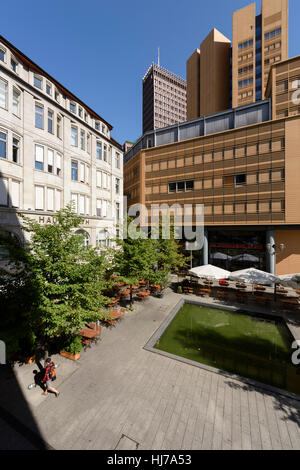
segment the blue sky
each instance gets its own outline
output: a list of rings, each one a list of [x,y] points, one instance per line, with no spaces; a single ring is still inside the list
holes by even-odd
[[[108,1],[98,0],[52,0],[48,2],[33,0],[15,0],[10,2],[1,2],[0,30],[2,35],[113,125],[113,137],[122,144],[126,140],[135,140],[140,136],[142,128],[142,78],[152,61],[157,61],[157,47],[160,46],[160,65],[186,79],[186,60],[199,45],[214,26],[231,39],[232,32],[232,12],[253,2],[245,0],[188,0],[184,2],[176,0],[112,0]],[[290,23],[289,56],[300,55],[300,31],[296,22],[300,17],[300,0],[289,0]],[[259,0],[256,8],[260,8]]]

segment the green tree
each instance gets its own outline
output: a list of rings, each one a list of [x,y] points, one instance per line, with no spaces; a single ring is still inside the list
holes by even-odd
[[[44,337],[46,341],[51,338],[65,338],[68,343],[87,322],[102,320],[108,299],[101,293],[110,286],[106,279],[107,262],[104,256],[99,254],[98,249],[84,246],[83,237],[75,233],[84,220],[73,213],[71,205],[66,208],[58,212],[54,223],[43,226],[29,217],[24,217],[24,230],[30,233],[29,241],[24,249],[9,244],[11,265],[17,265],[21,270],[17,273],[14,268],[9,275],[5,274],[0,281],[3,286],[5,275],[15,280],[10,290],[10,295],[6,304],[19,318],[24,314],[29,321],[29,329],[39,337]],[[26,314],[21,309],[25,302]],[[32,297],[27,302],[26,295],[27,294]],[[6,281],[5,286],[7,292],[8,288]],[[33,288],[32,293],[27,289]]]
[[[138,235],[137,239],[130,236],[123,240],[117,240],[118,248],[115,252],[114,257],[114,272],[120,275],[123,281],[130,285],[130,303],[132,307],[132,285],[137,284],[140,279],[149,280],[151,273],[152,273],[157,261],[157,253],[154,245],[151,239],[148,238],[145,232],[137,228],[136,232]],[[127,221],[127,230],[130,223],[132,223],[129,218]]]

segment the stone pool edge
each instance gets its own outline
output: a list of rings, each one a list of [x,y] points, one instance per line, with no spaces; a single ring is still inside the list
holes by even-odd
[[[296,339],[292,331],[284,314],[278,314],[263,312],[259,311],[255,312],[239,307],[208,303],[190,299],[181,298],[171,309],[167,317],[156,330],[144,346],[143,349],[153,353],[158,354],[183,363],[200,368],[207,371],[227,377],[253,387],[262,389],[274,394],[283,396],[290,399],[300,401],[300,395],[295,394],[273,386],[251,379],[238,375],[194,361],[157,349],[154,347],[157,342],[184,304],[188,304],[205,307],[214,308],[221,310],[225,310],[233,312],[243,312],[253,317],[257,316],[273,318],[279,318],[284,322],[293,338]]]

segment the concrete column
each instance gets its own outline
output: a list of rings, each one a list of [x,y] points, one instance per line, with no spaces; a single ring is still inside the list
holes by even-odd
[[[203,265],[208,265],[208,231],[207,229],[204,229],[204,236],[203,253]]]
[[[276,249],[272,247],[275,245],[275,233],[273,227],[270,227],[266,234],[266,244],[270,244],[271,248],[269,252],[269,250],[267,250],[267,267],[270,273],[274,275],[276,275]]]

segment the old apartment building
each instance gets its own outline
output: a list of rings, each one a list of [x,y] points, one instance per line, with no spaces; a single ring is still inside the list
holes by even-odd
[[[73,201],[74,211],[85,219],[81,229],[86,244],[97,246],[107,246],[115,236],[122,212],[123,178],[123,157],[122,148],[111,136],[112,126],[88,106],[6,40],[0,36],[0,228],[22,238],[18,215],[22,213],[34,218],[42,224],[52,222],[57,211]]]

